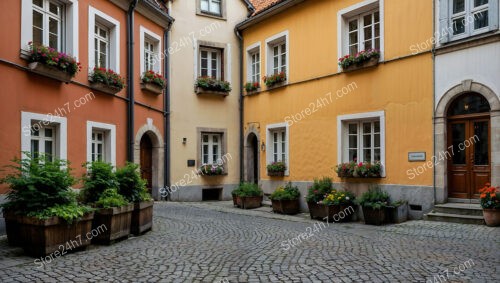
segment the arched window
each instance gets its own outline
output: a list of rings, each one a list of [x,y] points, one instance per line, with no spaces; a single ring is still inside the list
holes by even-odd
[[[455,99],[451,105],[448,111],[448,116],[465,115],[469,114],[489,112],[490,108],[489,102],[481,95],[476,93],[469,93],[461,96]]]

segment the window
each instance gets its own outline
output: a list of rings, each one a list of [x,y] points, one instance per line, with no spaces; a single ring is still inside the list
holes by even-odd
[[[279,123],[277,124],[271,124],[266,127],[267,131],[266,140],[266,156],[267,164],[274,162],[283,162],[287,164],[287,170],[285,171],[285,175],[289,175],[289,137],[288,123]]]
[[[25,112],[21,112],[21,152],[30,152],[33,157],[38,156],[40,154],[46,154],[51,160],[55,158],[62,159],[67,159],[67,121],[65,117],[48,116],[44,114]]]
[[[221,63],[222,59],[221,54],[222,54],[221,50],[212,48],[200,47],[200,68],[199,72],[200,76],[205,76],[212,77],[218,79],[222,79],[222,65]]]
[[[214,14],[215,15],[222,16],[222,0],[200,0],[200,5],[201,12],[206,13]]]
[[[20,36],[21,42],[22,55],[27,55],[28,45],[30,41],[35,45],[45,45],[54,48],[60,52],[64,52],[78,58],[78,0],[21,0],[21,32]]]
[[[94,43],[95,41],[94,48],[96,64],[96,67],[109,68],[109,51],[110,39],[109,35],[110,33],[108,28],[101,26],[103,25],[96,24],[95,26]]]
[[[266,39],[266,52],[267,64],[266,75],[275,74],[282,72],[283,71],[288,79],[289,65],[289,53],[288,30],[281,33],[276,35],[275,35],[270,38]]]
[[[380,15],[378,10],[376,11],[371,11],[348,19],[348,46],[349,54],[353,55],[363,50],[374,49],[380,49]]]
[[[94,67],[101,67],[113,70],[118,74],[120,70],[119,64],[120,62],[120,41],[119,37],[120,31],[120,24],[117,20],[98,10],[90,6],[89,7],[89,24],[88,28],[89,34],[89,73],[92,73]]]
[[[259,82],[260,80],[260,54],[259,52],[255,52],[250,56],[251,58],[251,81],[254,82]]]
[[[338,163],[350,162],[355,160],[359,162],[368,162],[373,163],[379,161],[385,165],[385,115],[383,111],[373,112],[338,116],[337,121],[337,128],[339,131],[337,143]]]
[[[161,47],[161,37],[157,34],[147,29],[141,25],[140,28],[140,50],[141,54],[140,65],[140,70],[141,76],[144,72],[152,70],[157,73],[161,73],[161,61],[160,57]]]
[[[221,152],[222,146],[221,142],[222,138],[222,135],[218,133],[202,133],[202,164],[217,164],[221,162]]]
[[[111,163],[112,165],[116,165],[116,126],[112,124],[100,123],[99,122],[87,121],[87,162],[100,161]]]

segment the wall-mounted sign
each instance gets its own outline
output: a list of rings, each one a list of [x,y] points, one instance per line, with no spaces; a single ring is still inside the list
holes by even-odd
[[[425,161],[426,159],[426,153],[424,152],[408,152],[408,161],[412,162],[421,161]]]

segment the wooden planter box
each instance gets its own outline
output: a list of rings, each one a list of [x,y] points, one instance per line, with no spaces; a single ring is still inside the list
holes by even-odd
[[[152,83],[147,83],[141,82],[140,85],[142,90],[144,90],[154,94],[158,95],[162,94],[163,90],[163,88],[162,87]]]
[[[386,209],[386,222],[389,223],[402,223],[406,221],[407,221],[408,215],[408,204],[406,203],[399,206],[387,206]]]
[[[73,223],[69,224],[64,220],[58,217],[53,217],[46,220],[41,220],[31,217],[21,216],[17,221],[17,225],[19,226],[20,238],[22,241],[22,246],[26,254],[37,257],[45,256],[52,253],[57,252],[62,255],[70,251],[84,249],[92,242],[86,237],[90,234],[92,227],[92,221],[94,214],[93,212],[87,214],[79,220],[75,220]]]
[[[202,94],[218,96],[225,97],[229,95],[229,92],[220,91],[208,90],[204,89],[200,87],[196,87],[195,92],[197,95],[201,95]]]
[[[95,212],[94,220],[92,224],[92,229],[96,229],[102,225],[106,227],[105,231],[104,231],[92,239],[92,243],[101,244],[110,244],[111,242],[119,239],[128,237],[130,233],[132,213],[134,209],[134,204],[130,204],[125,206],[112,208],[100,209]]]
[[[254,197],[240,197],[241,201],[241,208],[246,209],[251,209],[260,207],[263,200],[263,196],[256,196]]]
[[[256,94],[260,92],[261,88],[260,87],[255,90],[251,91],[244,90],[246,91],[246,95],[248,95],[248,96]]]
[[[297,200],[272,200],[272,206],[273,212],[279,213],[282,214],[291,214],[289,215],[298,214],[300,211],[300,204],[299,199],[295,199]]]
[[[24,239],[22,238],[23,234],[21,231],[21,225],[18,220],[24,216],[17,215],[12,212],[9,211],[4,209],[3,212],[3,216],[5,220],[7,239],[8,237],[8,244],[11,246],[22,246]]]
[[[351,65],[344,69],[343,67],[343,72],[350,72],[355,71],[361,69],[377,66],[379,62],[379,58],[372,57],[370,60],[366,61],[359,65]]]
[[[242,206],[241,199],[239,196],[234,195],[232,196],[233,198],[233,206],[240,207]]]
[[[116,87],[109,86],[103,83],[97,82],[91,82],[90,84],[90,88],[107,94],[114,95],[119,92],[121,91],[121,89]]]
[[[378,225],[378,226],[383,224],[385,219],[385,215],[386,209],[384,208],[378,209],[374,209],[370,207],[362,207],[365,224],[374,225]]]
[[[267,174],[268,176],[279,177],[283,177],[285,172],[272,172],[268,171]]]
[[[286,79],[285,81],[279,82],[274,84],[270,86],[267,86],[266,84],[267,90],[271,90],[279,88],[286,85],[287,83]]]
[[[46,65],[42,63],[38,62],[33,62],[28,65],[28,67],[31,72],[35,73],[39,75],[51,78],[57,80],[61,82],[69,83],[71,81],[72,77],[68,72],[62,71],[55,67]]]
[[[321,204],[318,204],[314,202],[307,202],[311,219],[315,219],[324,220],[328,217],[328,212],[325,205]]]
[[[153,209],[154,201],[147,201],[145,202],[135,203],[133,213],[132,211],[131,225],[130,229],[132,234],[139,235],[152,229]]]

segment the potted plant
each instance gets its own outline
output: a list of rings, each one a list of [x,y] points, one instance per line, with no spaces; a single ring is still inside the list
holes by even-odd
[[[257,184],[243,182],[238,186],[236,193],[239,197],[241,201],[241,208],[246,209],[250,209],[260,207],[263,199],[263,192]]]
[[[345,191],[333,189],[330,193],[326,195],[322,202],[322,205],[326,206],[328,221],[339,222],[349,222],[352,218],[354,210],[353,206],[355,198],[354,194],[348,191]]]
[[[90,86],[93,89],[109,94],[113,95],[117,93],[123,89],[125,85],[124,79],[117,73],[110,69],[101,68],[95,67],[92,72],[89,79],[91,81]]]
[[[248,95],[254,94],[260,90],[260,83],[258,82],[247,82],[244,86],[245,89]]]
[[[105,232],[100,234],[96,237],[92,238],[92,243],[101,243],[108,244],[116,240],[127,237],[130,233],[132,211],[134,210],[134,205],[130,203],[121,195],[118,192],[119,185],[111,164],[99,161],[91,162],[88,168],[88,173],[83,178],[84,186],[81,192],[81,197],[85,202],[97,208],[92,225],[93,229],[104,225],[108,228]]]
[[[287,80],[286,73],[284,72],[280,72],[278,73],[266,76],[263,77],[264,82],[268,88],[268,89],[271,88],[277,87],[283,85],[286,80]]]
[[[135,235],[139,235],[152,229],[153,209],[154,202],[147,190],[146,187],[147,182],[141,178],[138,165],[134,163],[127,163],[124,167],[120,168],[116,171],[116,175],[119,186],[118,191],[120,195],[124,196],[126,200],[134,204],[134,210],[132,211],[131,228],[131,233]]]
[[[68,83],[81,69],[80,63],[76,61],[76,59],[64,53],[59,52],[55,49],[44,45],[35,45],[31,42],[29,42],[29,59],[28,57],[30,71],[59,81]]]
[[[338,63],[342,68],[344,72],[348,72],[360,69],[377,65],[380,57],[380,51],[376,49],[367,49],[369,50],[364,50],[357,53],[353,55],[346,55],[338,59]]]
[[[490,185],[490,183],[486,183],[484,187],[480,191],[480,202],[483,209],[483,215],[485,222],[487,226],[495,227],[500,225],[500,195],[499,188],[496,188]]]
[[[210,94],[223,96],[227,96],[231,90],[231,87],[229,82],[211,77],[201,76],[196,80],[195,85],[195,90],[196,94]]]
[[[355,160],[345,163],[338,164],[335,169],[336,172],[339,178],[380,178],[382,175],[382,166],[379,160],[373,163],[367,162],[361,162],[357,163]]]
[[[267,170],[268,176],[284,176],[284,174],[287,168],[286,163],[281,161],[276,161],[278,162],[272,162],[272,163],[267,165]]]
[[[162,75],[151,70],[145,72],[144,73],[141,79],[141,89],[148,91],[155,94],[161,94],[163,90],[166,86],[166,80]]]
[[[307,202],[311,219],[318,219],[325,220],[328,216],[328,212],[323,204],[323,201],[328,194],[332,191],[332,179],[328,177],[324,177],[321,179],[314,179],[313,185],[308,188],[308,193],[306,197],[306,202]]]
[[[362,208],[365,224],[376,225],[382,225],[385,219],[385,215],[386,207],[390,200],[389,196],[387,192],[383,191],[379,188],[370,188],[367,192],[363,193],[359,200],[359,204],[363,207]]]
[[[199,173],[200,175],[204,175],[213,176],[220,175],[224,174],[224,169],[223,165],[215,164],[203,164],[199,169]]]
[[[16,166],[8,166],[15,171],[4,178],[0,181],[9,185],[10,189],[7,196],[7,202],[1,206],[6,220],[6,227],[9,244],[23,247],[26,253],[35,256],[43,256],[55,252],[61,252],[84,248],[89,245],[91,241],[82,236],[91,231],[91,226],[93,215],[92,208],[77,203],[76,196],[70,188],[75,179],[70,175],[70,169],[66,161],[56,159],[52,161],[44,155],[33,157],[28,153],[22,153],[28,156],[22,159],[15,159]],[[67,247],[66,243],[72,243],[71,249]]]
[[[291,182],[288,182],[285,187],[280,187],[275,190],[270,196],[272,204],[273,211],[277,213],[286,214],[296,214],[300,212],[300,204],[299,200],[300,194],[299,189],[291,184]]]
[[[408,215],[408,201],[404,200],[400,200],[389,204],[386,208],[386,213],[387,221],[385,222],[392,223],[402,223],[406,221],[407,221]]]

